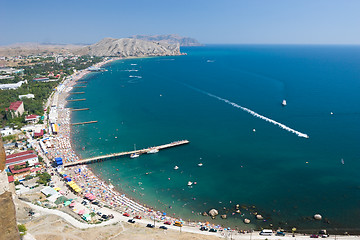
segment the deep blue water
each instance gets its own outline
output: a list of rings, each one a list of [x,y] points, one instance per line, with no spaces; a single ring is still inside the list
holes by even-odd
[[[168,143],[175,140],[188,139],[190,144],[176,148],[165,150],[153,155],[143,155],[135,160],[126,157],[91,165],[94,171],[112,182],[120,190],[146,204],[184,219],[211,220],[196,214],[215,208],[228,215],[227,221],[217,218],[214,222],[226,225],[243,227],[242,220],[249,217],[255,226],[267,226],[271,223],[285,228],[314,229],[322,227],[343,229],[347,228],[354,229],[360,226],[360,180],[358,172],[360,168],[360,93],[360,46],[272,46],[230,45],[181,48],[189,55],[181,56],[121,60],[107,65],[108,72],[90,74],[86,78],[88,82],[84,93],[85,102],[73,102],[70,107],[89,107],[90,111],[73,112],[72,122],[98,120],[97,124],[73,127],[73,141],[78,153],[86,157],[131,150],[135,146],[141,148]],[[209,93],[230,101],[309,136],[308,140],[207,94]],[[317,222],[310,219],[315,213],[319,213],[331,223]],[[235,203],[242,205],[242,214],[232,215]],[[266,222],[254,220],[253,211],[265,216]],[[198,182],[191,189],[187,185],[187,181]],[[281,105],[283,98],[288,102],[286,108]],[[202,161],[203,167],[196,166]],[[176,164],[180,170],[173,169]]]

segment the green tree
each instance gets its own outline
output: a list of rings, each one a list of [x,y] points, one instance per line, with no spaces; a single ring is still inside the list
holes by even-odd
[[[25,225],[23,224],[18,224],[18,229],[20,233],[21,236],[24,236],[26,233],[27,229]]]

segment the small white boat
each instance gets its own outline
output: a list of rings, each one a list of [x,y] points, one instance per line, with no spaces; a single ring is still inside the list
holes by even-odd
[[[344,159],[341,159],[341,162],[344,166]]]
[[[282,101],[282,105],[285,106],[287,105],[287,103],[285,99]]]
[[[186,185],[191,186],[193,183],[190,181],[188,181],[188,184]]]
[[[174,170],[178,170],[179,168],[180,167],[176,166],[175,165]]]
[[[130,155],[130,158],[136,158],[140,156],[139,154],[135,153],[134,153]],[[134,144],[134,151],[136,151],[136,144]]]
[[[151,154],[159,152],[159,149],[155,148],[153,148],[146,153]]]
[[[204,165],[201,163],[198,164],[199,168],[200,167]]]

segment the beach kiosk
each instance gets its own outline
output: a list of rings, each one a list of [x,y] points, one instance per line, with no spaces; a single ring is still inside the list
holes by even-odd
[[[55,161],[57,165],[58,166],[63,165],[63,162],[61,157],[57,157],[56,159],[55,157]]]

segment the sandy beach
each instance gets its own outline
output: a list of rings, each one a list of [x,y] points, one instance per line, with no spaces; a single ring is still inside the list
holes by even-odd
[[[173,222],[180,219],[178,219],[166,216],[161,212],[144,206],[126,196],[125,194],[119,192],[110,184],[101,179],[97,176],[85,165],[81,165],[79,166],[64,168],[63,172],[67,174],[83,190],[80,195],[82,197],[89,193],[93,194],[97,200],[121,212],[126,212],[134,216],[137,215],[152,220],[155,218],[156,221],[162,222],[169,221]],[[77,162],[80,158],[72,148],[71,138],[71,134],[74,134],[71,129],[70,109],[66,107],[66,99],[73,86],[80,80],[90,72],[86,70],[81,71],[76,73],[62,83],[64,86],[62,91],[58,92],[58,96],[49,101],[54,103],[54,99],[57,100],[57,107],[59,131],[55,137],[48,140],[51,147],[46,150],[48,151],[47,158],[51,161],[58,157],[62,158],[64,162]],[[207,222],[183,222],[184,225],[200,227],[201,225],[205,225],[211,228],[224,229],[219,225],[216,226]],[[119,59],[112,59],[98,63],[93,67],[99,67]]]

